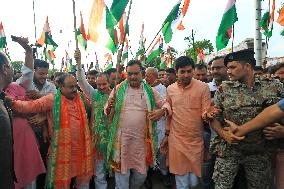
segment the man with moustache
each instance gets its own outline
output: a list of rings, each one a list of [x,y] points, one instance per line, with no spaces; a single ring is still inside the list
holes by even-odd
[[[48,117],[49,131],[51,139],[51,151],[48,166],[46,182],[45,188],[50,189],[55,188],[66,189],[70,189],[71,180],[74,179],[78,189],[85,189],[89,188],[89,181],[93,174],[93,160],[91,138],[84,103],[77,91],[77,82],[76,78],[69,74],[62,74],[58,80],[58,83],[60,87],[57,91],[55,95],[51,94],[45,96],[33,101],[20,101],[18,100],[10,102],[15,110],[20,113],[24,113],[47,112]]]
[[[265,147],[265,139],[261,131],[254,131],[245,137],[247,138],[235,136],[231,131],[223,129],[226,127],[224,120],[230,120],[238,124],[242,124],[252,119],[264,109],[263,104],[270,100],[277,102],[283,95],[283,85],[277,80],[271,80],[254,77],[253,68],[255,66],[254,51],[252,49],[248,49],[228,54],[224,59],[224,63],[227,67],[230,81],[224,81],[215,94],[214,101],[215,105],[221,110],[217,117],[211,121],[210,125],[215,130],[218,135],[211,140],[210,150],[216,157],[213,177],[216,189],[232,189],[234,180],[240,165],[244,165],[248,187],[250,189],[265,189],[270,187],[271,173],[271,158],[270,154]]]

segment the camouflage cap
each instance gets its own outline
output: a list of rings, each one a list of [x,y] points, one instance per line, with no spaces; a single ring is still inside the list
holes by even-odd
[[[255,58],[254,57],[254,53],[253,49],[244,49],[246,50],[242,50],[235,52],[227,54],[224,59],[224,64],[226,67],[228,63],[234,61],[246,61],[254,67],[256,64]]]

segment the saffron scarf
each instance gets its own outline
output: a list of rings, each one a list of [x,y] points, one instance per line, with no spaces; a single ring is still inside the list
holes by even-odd
[[[128,81],[126,80],[120,84],[117,88],[117,93],[115,101],[115,112],[109,130],[109,135],[107,153],[107,158],[111,163],[112,168],[117,171],[119,171],[121,167],[121,161],[120,157],[121,147],[121,137],[118,133],[120,126],[119,124],[121,115],[121,111],[124,105],[125,95],[128,85]],[[147,166],[152,166],[156,167],[157,165],[158,139],[157,136],[157,129],[156,122],[153,122],[147,119],[147,113],[146,115],[146,124],[145,149],[146,157],[145,161]],[[142,84],[144,93],[147,97],[146,99],[148,112],[155,110],[155,105],[154,94],[151,87],[142,80]]]
[[[67,100],[64,96],[61,96],[60,90],[58,90],[54,97],[53,108],[53,133],[51,145],[51,153],[49,158],[47,174],[46,179],[46,189],[69,189],[72,175],[71,170],[71,149],[72,141],[71,134],[70,117],[68,113],[68,109]],[[87,117],[83,102],[78,93],[74,100],[73,100],[79,110],[80,122],[80,126],[79,131],[81,140],[78,148],[80,151],[78,158],[76,183],[85,182],[89,180],[93,174],[93,159],[91,145],[91,140],[90,133],[88,125]]]

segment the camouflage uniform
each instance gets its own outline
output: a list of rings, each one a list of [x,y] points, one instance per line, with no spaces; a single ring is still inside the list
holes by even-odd
[[[267,189],[270,187],[271,177],[271,156],[269,152],[266,148],[266,142],[261,130],[249,133],[243,141],[236,145],[230,145],[224,140],[217,136],[211,140],[210,152],[217,155],[214,171],[213,178],[215,182],[215,189],[231,189],[240,164],[244,166],[249,189]],[[214,98],[215,104],[221,108],[222,112],[217,116],[217,120],[220,121],[223,127],[225,126],[224,119],[230,120],[240,125],[241,125],[256,117],[264,108],[266,102],[274,103],[278,102],[284,95],[284,91],[282,83],[278,80],[272,80],[261,78],[255,78],[254,87],[249,88],[244,84],[237,81],[224,81],[216,93]]]

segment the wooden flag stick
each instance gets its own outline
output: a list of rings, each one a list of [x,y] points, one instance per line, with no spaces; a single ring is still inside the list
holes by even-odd
[[[76,49],[78,49],[78,42],[76,34],[76,17],[75,4],[75,0],[71,0],[73,1],[73,9],[74,23],[74,29],[75,39],[76,45]]]

